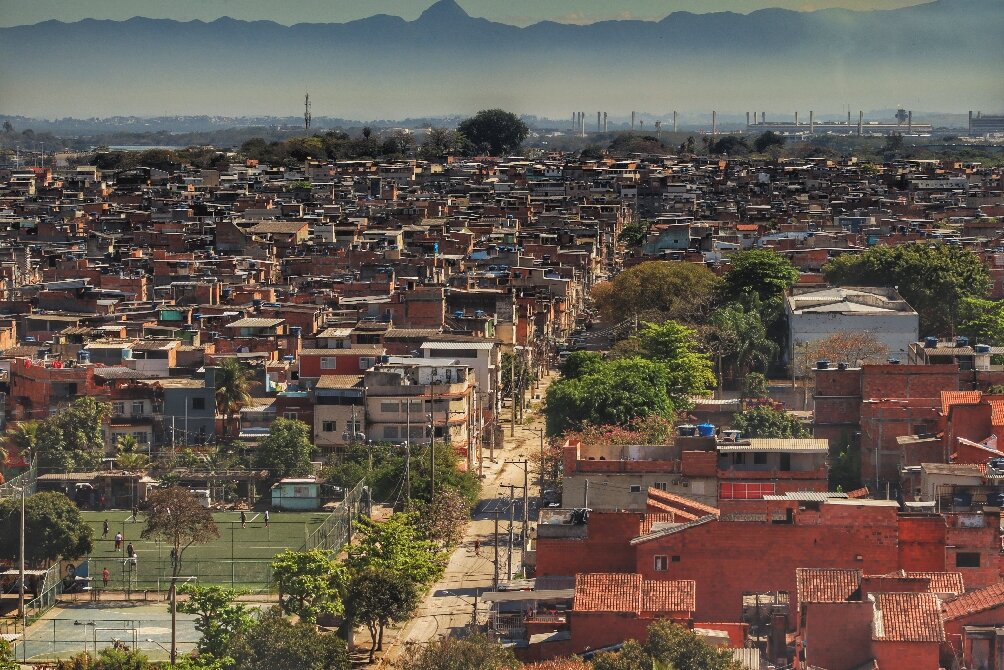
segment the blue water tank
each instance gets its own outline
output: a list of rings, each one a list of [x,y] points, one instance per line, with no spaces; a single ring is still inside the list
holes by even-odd
[[[252,303],[254,309],[260,309],[263,303],[263,300],[259,299],[254,299],[253,298]]]
[[[82,349],[77,352],[77,358],[78,362],[83,363],[90,363],[90,351]]]
[[[928,336],[924,338],[924,348],[936,348],[938,343],[938,338],[933,336]]]
[[[464,311],[462,310],[457,310],[453,312],[453,317],[456,318],[460,318],[464,317]]]
[[[990,345],[984,344],[976,344],[974,348],[975,352],[983,354],[990,353],[991,349]]]
[[[292,326],[291,325],[290,330],[291,335],[298,337],[300,337],[300,336],[302,332],[302,328],[299,326]]]
[[[698,433],[700,437],[712,437],[715,433],[715,425],[708,423],[704,423],[697,426]]]
[[[957,336],[956,339],[956,347],[960,348],[969,346],[969,341],[968,337],[962,336]]]

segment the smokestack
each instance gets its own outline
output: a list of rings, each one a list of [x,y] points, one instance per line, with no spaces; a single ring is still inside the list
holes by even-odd
[[[603,132],[606,133],[608,132],[608,116],[607,112],[603,112]]]
[[[762,111],[761,114],[761,124],[765,124],[765,112]]]
[[[717,129],[717,117],[716,112],[714,109],[712,112],[712,133],[711,131],[712,136],[716,135]]]
[[[677,123],[677,111],[674,110],[673,115],[673,129],[674,133],[677,132],[678,128]]]
[[[601,112],[597,110],[597,133],[600,133],[602,128],[601,123]]]
[[[810,134],[814,134],[814,111],[810,109],[809,116],[809,124],[810,128],[809,130]]]
[[[863,111],[859,110],[859,117],[857,135],[860,137],[863,133]]]
[[[968,113],[969,125],[969,131],[968,133],[971,137],[972,133],[972,128],[973,112],[971,109]]]
[[[573,112],[572,114],[570,130],[574,131],[574,130],[576,126],[577,113]]]
[[[794,125],[797,126],[798,124],[798,113],[799,112],[795,111],[794,116]]]
[[[586,134],[585,129],[584,112],[580,112],[580,135],[584,138]]]
[[[912,134],[912,110],[911,110],[909,111],[908,112],[908,134]]]
[[[848,108],[847,117],[847,126],[850,127],[851,125],[851,112]]]
[[[635,127],[635,122],[636,112],[632,111],[631,114],[631,130],[634,131]]]
[[[746,115],[746,123],[748,129],[750,125],[750,114],[747,110]]]

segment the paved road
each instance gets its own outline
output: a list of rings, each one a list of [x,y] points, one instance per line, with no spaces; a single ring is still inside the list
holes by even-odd
[[[400,631],[394,631],[393,641],[387,646],[380,664],[388,664],[400,657],[409,644],[419,644],[460,631],[471,622],[476,595],[492,589],[494,549],[493,543],[495,510],[500,510],[500,540],[499,547],[500,579],[504,581],[508,560],[508,506],[497,498],[509,492],[508,484],[523,486],[524,474],[521,465],[505,462],[525,458],[539,450],[539,428],[544,427],[543,417],[527,412],[529,420],[525,426],[517,425],[515,435],[510,438],[510,423],[505,426],[505,446],[496,452],[496,463],[490,463],[485,451],[484,475],[481,503],[477,507],[461,544],[452,554],[445,574],[425,598],[416,616]],[[532,391],[531,398],[543,395],[549,382],[558,376],[553,373],[543,379],[538,390]],[[512,559],[513,572],[517,571],[520,561],[517,540]],[[529,477],[531,502],[538,492],[532,473]],[[517,508],[514,525],[517,536],[521,527]],[[475,539],[480,545],[478,553],[474,548]],[[521,497],[521,490],[516,488],[516,497]],[[531,520],[535,516],[531,505]]]

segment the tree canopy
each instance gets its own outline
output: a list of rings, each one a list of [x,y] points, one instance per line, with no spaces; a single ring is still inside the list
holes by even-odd
[[[984,298],[989,292],[991,281],[985,263],[975,254],[957,245],[921,243],[917,242],[891,246],[874,246],[859,254],[844,254],[832,260],[824,266],[823,271],[828,282],[844,286],[875,286],[896,287],[899,293],[919,314],[922,334],[945,335],[952,332],[966,298]]]
[[[273,578],[279,591],[280,606],[285,613],[299,616],[303,621],[314,622],[318,616],[325,614],[339,614],[344,610],[340,592],[345,586],[346,576],[344,568],[327,554],[318,549],[307,551],[286,550],[276,555],[272,562]]]
[[[195,628],[202,636],[198,645],[199,654],[207,654],[219,658],[224,657],[231,639],[241,631],[250,626],[254,620],[248,607],[237,601],[240,592],[223,586],[184,584],[179,589],[179,593],[189,596],[187,600],[178,601],[177,608],[179,612],[196,615]]]
[[[482,633],[475,633],[462,638],[450,636],[434,640],[423,646],[418,653],[409,655],[402,659],[400,666],[401,670],[516,670],[520,665],[511,648],[501,645],[494,638]]]
[[[608,321],[619,322],[629,318],[655,322],[674,320],[686,323],[698,323],[704,320],[710,311],[719,282],[715,274],[701,264],[661,261],[649,261],[631,267],[618,274],[612,281],[598,284],[593,288],[591,295],[597,307]]]
[[[36,442],[39,454],[39,467],[44,470],[67,471],[76,470],[96,470],[105,450],[105,439],[102,429],[111,412],[111,403],[98,401],[89,395],[75,399],[66,409],[41,421],[36,429]]]
[[[54,492],[42,492],[27,497],[25,501],[25,545],[26,561],[33,565],[41,564],[46,565],[60,558],[75,559],[89,554],[93,548],[93,530],[83,519],[77,506],[63,494]],[[19,496],[0,500],[0,558],[14,559],[18,556],[20,527],[21,500]]]
[[[463,121],[458,125],[458,132],[468,140],[476,152],[499,156],[516,151],[529,134],[529,127],[515,114],[499,109],[481,110],[474,116]]]
[[[381,522],[361,518],[359,524],[360,538],[348,550],[346,565],[354,574],[371,567],[381,568],[407,575],[418,584],[430,584],[439,576],[445,567],[448,556],[434,541],[422,537],[415,515],[411,513],[398,513]]]
[[[754,141],[753,148],[758,153],[763,153],[773,146],[782,147],[785,142],[785,137],[781,134],[770,131],[766,131],[758,136]]]
[[[219,538],[219,532],[212,515],[189,490],[179,486],[173,486],[155,491],[149,495],[145,527],[140,536],[146,539],[162,541],[177,551],[177,560],[173,562],[172,577],[177,577],[180,573],[184,552],[191,544],[203,544]]]
[[[404,621],[412,614],[419,605],[420,597],[418,585],[406,575],[382,567],[368,567],[352,576],[347,589],[348,608],[353,618],[366,624],[372,640],[369,652],[369,661],[373,663],[375,651],[382,650],[384,630],[389,623]]]
[[[228,666],[228,670],[349,670],[350,661],[343,641],[336,635],[320,633],[314,624],[304,621],[293,623],[284,617],[278,607],[267,610],[251,625],[235,636],[228,647],[228,654],[232,661]]]
[[[280,478],[294,476],[305,476],[313,473],[311,455],[314,449],[310,427],[302,421],[279,417],[271,423],[268,436],[261,440],[256,450],[257,463],[261,467],[267,469],[273,478]]]
[[[675,670],[738,670],[741,666],[733,658],[729,650],[715,648],[694,632],[670,621],[660,620],[649,626],[646,642],[628,641],[619,651],[600,654],[593,661],[593,670],[651,670],[655,668],[671,668]]]
[[[771,250],[765,249],[753,249],[736,253],[730,257],[729,268],[724,277],[720,288],[720,292],[724,302],[736,300],[744,293],[754,293],[764,302],[780,296],[798,280],[799,272],[787,259]]]
[[[735,415],[732,424],[732,428],[739,430],[744,438],[795,438],[808,437],[809,433],[803,424],[795,417],[780,409],[776,409],[767,405],[759,405],[745,410]]]

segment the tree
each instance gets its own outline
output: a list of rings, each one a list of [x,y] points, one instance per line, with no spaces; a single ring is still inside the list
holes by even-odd
[[[665,364],[640,358],[626,358],[607,362],[597,371],[575,379],[561,379],[551,384],[547,390],[545,408],[548,435],[558,435],[570,430],[578,430],[587,424],[604,424],[625,425],[634,419],[654,415],[670,417],[676,409],[668,393],[671,383],[670,373]]]
[[[735,415],[731,427],[740,431],[744,438],[797,438],[808,437],[809,433],[801,422],[795,417],[782,410],[765,405],[760,405],[745,410]]]
[[[774,146],[780,147],[784,145],[785,141],[785,137],[772,131],[766,131],[758,136],[754,142],[753,148],[756,153],[763,153]]]
[[[1004,344],[1004,300],[998,301],[989,300],[976,297],[962,297],[959,313],[960,322],[956,333],[967,336],[975,343],[983,343],[998,346]]]
[[[348,548],[347,567],[355,574],[371,567],[383,568],[405,575],[420,585],[430,584],[440,575],[446,564],[447,556],[433,540],[423,538],[419,528],[417,515],[413,513],[398,513],[381,522],[361,518],[359,524],[360,537],[357,543]]]
[[[639,221],[626,224],[618,237],[618,241],[629,247],[638,247],[644,242],[648,233],[650,227],[650,223],[645,221]]]
[[[28,420],[19,422],[8,429],[3,438],[3,444],[9,455],[17,454],[25,463],[30,463],[37,451],[39,421]]]
[[[809,345],[810,360],[824,359],[841,362],[871,361],[883,359],[888,352],[888,347],[874,334],[868,331],[838,331]]]
[[[278,588],[280,605],[284,613],[298,616],[304,621],[315,622],[319,616],[327,614],[339,614],[344,611],[341,594],[345,583],[345,573],[344,568],[319,549],[307,551],[286,550],[276,555],[272,562],[273,578]]]
[[[219,538],[219,531],[209,510],[201,505],[197,497],[188,490],[179,486],[173,486],[155,491],[148,497],[148,506],[145,526],[141,534],[141,538],[164,542],[176,551],[177,560],[173,562],[172,577],[177,577],[180,573],[184,553],[192,544],[204,544]]]
[[[400,665],[402,670],[516,670],[520,665],[511,648],[504,646],[486,634],[475,633],[462,638],[452,637],[439,638],[423,645],[413,653],[406,654]]]
[[[720,293],[725,301],[735,300],[744,293],[755,293],[762,302],[780,296],[798,280],[799,272],[787,259],[771,250],[765,249],[756,249],[739,252],[731,256],[729,267],[721,283]]]
[[[449,547],[459,544],[463,538],[466,525],[470,521],[471,503],[457,488],[443,487],[437,491],[437,495],[431,504],[424,501],[418,501],[414,503],[415,518],[422,535],[440,546]]]
[[[641,353],[646,359],[662,363],[667,369],[667,392],[674,405],[680,408],[687,406],[691,396],[704,395],[715,386],[716,381],[710,357],[697,349],[696,331],[673,321],[667,321],[660,324],[645,323],[637,335]]]
[[[750,148],[745,139],[738,135],[726,135],[709,145],[709,153],[714,154],[726,154],[731,155],[744,154],[748,154]]]
[[[62,493],[42,492],[27,497],[25,501],[25,546],[26,562],[35,565],[41,564],[46,566],[60,558],[75,559],[89,554],[93,548],[93,530],[83,519],[76,505]],[[0,558],[14,559],[18,556],[19,546],[21,503],[20,496],[0,500]]]
[[[750,373],[745,376],[742,389],[742,399],[759,399],[766,398],[769,394],[767,377],[760,373]]]
[[[903,134],[894,132],[887,136],[882,149],[882,153],[887,154],[894,154],[902,150],[904,143]]]
[[[857,254],[844,254],[832,260],[824,266],[823,271],[828,282],[843,286],[876,286],[895,287],[906,302],[919,313],[921,332],[940,336],[952,333],[957,323],[960,310],[966,298],[984,298],[989,292],[991,283],[986,266],[978,256],[961,246],[915,242],[893,246],[875,246]]]
[[[185,584],[180,587],[179,593],[189,596],[187,600],[179,601],[177,605],[178,612],[196,615],[195,628],[202,636],[198,644],[199,654],[207,654],[214,657],[222,657],[226,655],[228,644],[234,636],[252,625],[254,619],[248,607],[236,601],[241,592],[221,586],[206,586]]]
[[[269,608],[253,624],[236,635],[229,645],[228,654],[233,660],[228,670],[348,670],[351,664],[344,643],[337,635],[320,633],[315,625],[304,621],[293,623],[286,619],[278,608]]]
[[[838,451],[836,458],[831,463],[828,476],[830,489],[836,491],[847,492],[855,490],[861,487],[861,473],[860,450],[848,445]]]
[[[62,411],[43,420],[38,426],[36,432],[40,468],[48,470],[67,471],[76,469],[89,470],[96,469],[105,450],[105,438],[102,430],[111,413],[111,403],[97,401],[92,397],[86,396],[77,399]]]
[[[422,159],[431,160],[467,153],[468,149],[466,138],[456,130],[434,127],[428,132],[419,152]]]
[[[516,151],[529,134],[529,128],[523,121],[513,114],[500,109],[480,110],[476,115],[461,122],[458,126],[459,133],[470,142],[476,152],[499,156]]]
[[[0,670],[20,670],[20,663],[16,660],[13,648],[10,643],[4,639],[0,639]]]
[[[215,386],[216,412],[224,417],[224,433],[233,436],[232,423],[239,411],[250,402],[250,395],[249,391],[253,373],[242,365],[237,358],[225,358],[215,372]]]
[[[644,650],[654,659],[657,664],[677,670],[739,670],[740,666],[728,649],[721,649],[713,647],[695,632],[684,627],[666,620],[660,620],[650,626]]]
[[[273,478],[308,475],[312,473],[311,455],[314,449],[311,439],[310,427],[302,421],[292,419],[276,418],[270,426],[269,433],[260,443],[256,451],[256,455],[258,466],[267,469]]]
[[[3,129],[4,133],[9,134],[14,132],[14,127],[9,120],[5,120],[3,124]]]
[[[597,352],[587,351],[577,351],[569,354],[563,363],[561,363],[560,370],[562,377],[566,379],[575,379],[585,375],[597,372],[602,369],[604,362],[603,355]]]
[[[147,670],[155,667],[141,651],[129,649],[126,645],[117,641],[113,646],[102,649],[93,656],[85,652],[66,660],[57,661],[55,670]]]
[[[525,392],[532,385],[532,372],[525,356],[521,355],[515,355],[509,352],[503,352],[501,359],[501,390],[504,397],[513,397],[521,392]]]
[[[420,595],[417,584],[403,574],[379,567],[369,567],[353,575],[349,582],[347,593],[348,608],[354,619],[365,623],[371,635],[371,644],[369,652],[369,662],[373,663],[375,651],[383,649],[383,637],[385,627],[392,622],[407,620],[419,605]]]
[[[620,273],[610,282],[606,282],[596,285],[591,294],[596,306],[607,321],[620,322],[629,319],[657,322],[672,320],[688,323],[701,323],[710,312],[719,279],[709,270],[701,264],[660,261],[650,261],[633,266]]]
[[[767,329],[760,313],[737,302],[733,302],[718,308],[712,315],[711,321],[714,327],[712,338],[715,350],[719,358],[719,375],[724,377],[726,364],[742,380],[754,369],[764,370],[777,354],[780,348],[768,336]]]
[[[130,434],[126,434],[119,437],[116,444],[118,454],[116,460],[116,464],[124,470],[143,470],[149,465],[150,459],[148,455],[139,452],[139,447],[136,438]]]

